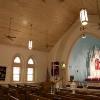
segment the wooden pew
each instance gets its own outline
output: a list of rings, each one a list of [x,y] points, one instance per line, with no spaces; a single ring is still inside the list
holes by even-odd
[[[91,99],[95,100],[93,99],[100,100],[100,97],[94,95],[84,94],[73,94],[66,92],[61,92],[63,91],[59,92],[58,91],[57,95],[66,96],[67,97],[76,98],[89,100]]]
[[[78,97],[66,96],[54,94],[52,95],[53,94],[49,95],[51,94],[48,95],[46,96],[52,98],[52,100],[82,100],[84,99],[76,98]]]
[[[13,96],[9,95],[9,100],[21,100]]]
[[[29,98],[28,100],[52,100],[45,97],[39,96],[32,94],[31,95],[30,93]]]

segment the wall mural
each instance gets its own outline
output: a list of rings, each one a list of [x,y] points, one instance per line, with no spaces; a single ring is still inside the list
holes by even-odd
[[[85,81],[85,79],[90,78],[100,78],[100,40],[90,35],[87,35],[87,38],[85,39],[80,38],[75,44],[72,49],[71,53],[70,54],[68,66],[70,67],[68,67],[69,69],[69,77],[72,76],[74,76],[74,80],[77,81]]]

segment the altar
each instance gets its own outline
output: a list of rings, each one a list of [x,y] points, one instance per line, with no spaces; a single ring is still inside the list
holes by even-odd
[[[98,87],[100,90],[100,78],[89,78],[85,79],[85,80],[87,84],[87,86],[96,87],[94,88]]]
[[[85,80],[86,82],[91,83],[99,83],[100,81],[100,49],[95,46],[95,48],[89,52],[89,63],[88,76]]]

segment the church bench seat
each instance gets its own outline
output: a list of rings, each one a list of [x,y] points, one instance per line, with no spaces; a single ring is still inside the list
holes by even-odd
[[[45,97],[40,96],[32,94],[29,95],[29,100],[52,100]]]
[[[82,99],[83,98],[87,100],[91,99],[95,99],[100,100],[100,97],[94,95],[90,95],[78,94],[72,94],[68,93],[68,94],[64,92],[65,93],[61,92],[58,92],[57,95],[66,96],[67,97],[78,98]]]
[[[21,100],[13,96],[9,95],[9,100]]]

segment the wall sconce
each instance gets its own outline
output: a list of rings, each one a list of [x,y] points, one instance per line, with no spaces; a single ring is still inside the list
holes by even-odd
[[[61,66],[62,69],[65,69],[66,65],[65,63],[62,63]]]

